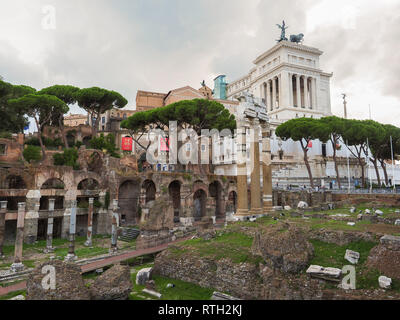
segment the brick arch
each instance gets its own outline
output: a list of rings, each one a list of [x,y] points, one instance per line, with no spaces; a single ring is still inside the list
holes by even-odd
[[[65,189],[65,184],[63,180],[59,178],[53,177],[48,179],[41,184],[40,189]]]
[[[204,181],[198,180],[195,183],[194,181],[192,193],[194,194],[195,193],[200,189],[204,191],[207,197],[209,196],[208,187],[208,185],[203,182]]]

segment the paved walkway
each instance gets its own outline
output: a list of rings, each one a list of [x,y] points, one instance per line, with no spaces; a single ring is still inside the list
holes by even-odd
[[[139,257],[145,255],[157,253],[162,251],[166,249],[169,245],[187,240],[191,238],[191,236],[177,240],[177,241],[146,249],[135,250],[118,255],[111,256],[102,260],[97,261],[80,266],[83,274],[109,265],[118,263],[132,258]],[[26,289],[26,281],[24,281],[10,286],[4,287],[0,287],[0,296],[3,296],[9,293],[17,291]]]

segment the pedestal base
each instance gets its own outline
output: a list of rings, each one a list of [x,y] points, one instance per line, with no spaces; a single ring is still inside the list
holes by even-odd
[[[77,260],[77,256],[74,254],[67,254],[67,255],[64,260],[66,262],[75,262]]]
[[[249,210],[247,209],[237,209],[237,211],[235,215],[233,216],[248,216],[249,214]]]
[[[55,250],[56,249],[52,247],[48,247],[46,248],[45,248],[43,252],[47,254],[48,253],[53,253]]]
[[[25,268],[25,266],[21,263],[13,263],[10,268],[10,271],[15,273],[23,271]]]
[[[248,213],[248,215],[259,215],[263,213],[263,209],[261,208],[253,208],[255,209],[251,209]]]
[[[92,240],[87,240],[84,244],[84,246],[88,247],[92,247]]]
[[[118,252],[118,248],[116,247],[111,247],[109,250],[109,254],[111,254],[112,255],[117,253]]]

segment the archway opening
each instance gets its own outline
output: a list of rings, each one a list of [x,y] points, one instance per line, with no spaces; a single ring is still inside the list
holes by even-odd
[[[100,188],[100,186],[97,180],[89,178],[89,179],[82,180],[78,185],[78,190],[99,190]]]
[[[118,205],[120,209],[121,217],[121,224],[126,225],[133,225],[137,224],[139,220],[138,213],[139,193],[140,195],[139,183],[129,180],[121,184],[119,188],[118,199]]]
[[[237,209],[237,193],[235,191],[231,191],[228,196],[227,210],[228,212],[232,212],[236,213]]]
[[[148,202],[153,201],[155,200],[156,192],[156,188],[155,183],[151,180],[145,180],[143,183],[142,188],[145,195],[145,204],[150,203]]]
[[[50,178],[52,179],[48,179],[42,186],[41,189],[46,190],[52,189],[63,190],[65,187],[64,183],[62,180],[55,178]]]
[[[7,177],[6,180],[7,189],[27,189],[26,183],[25,182],[21,176],[13,175],[11,175]]]
[[[200,221],[206,214],[206,200],[207,196],[205,191],[201,189],[198,189],[194,194],[194,209],[193,207],[194,212],[193,216],[195,221]]]
[[[181,189],[181,183],[178,181],[173,181],[169,186],[169,192],[170,200],[172,201],[174,212],[174,222],[176,223],[180,221],[179,219],[180,215],[181,203],[181,193],[180,195]]]
[[[220,182],[216,181],[215,181],[209,185],[209,192],[210,196],[214,198],[215,202],[215,215],[217,219],[220,219],[224,217],[223,203],[222,190],[222,186]]]
[[[84,137],[82,141],[83,145],[85,145],[86,148],[90,148],[90,142],[92,139],[92,137],[91,136],[87,136],[85,137]]]

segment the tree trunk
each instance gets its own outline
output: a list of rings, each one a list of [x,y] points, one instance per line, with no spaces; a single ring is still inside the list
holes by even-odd
[[[380,163],[384,173],[386,187],[387,186],[389,185],[389,180],[388,176],[387,169],[386,165],[385,160],[379,160]]]
[[[67,139],[65,133],[63,121],[63,117],[60,117],[59,120],[59,128],[61,133],[62,139],[64,143],[66,149],[70,148],[69,147]]]
[[[339,189],[341,189],[341,184],[339,170],[337,162],[337,156],[336,143],[334,138],[333,140],[331,140],[333,148],[333,157],[335,168],[337,179]]]
[[[361,172],[362,186],[364,188],[366,187],[365,178],[364,165],[361,158],[358,158],[359,164],[361,168]]]
[[[42,138],[42,129],[40,125],[39,126],[39,122],[35,116],[34,119],[37,127],[38,133],[38,137],[42,152],[42,160],[45,160],[46,158],[45,146],[44,146]]]
[[[94,124],[93,123],[92,121],[92,134],[93,138],[96,138],[97,137],[98,129],[99,127],[101,114],[99,113],[97,113],[96,116],[96,120]],[[93,115],[92,117],[91,121],[93,119]]]
[[[373,162],[377,178],[379,188],[381,185],[381,181],[378,167],[377,163],[377,159],[375,158],[376,159],[371,159],[372,163]]]
[[[311,168],[309,163],[307,154],[308,150],[307,149],[307,144],[304,148],[302,143],[301,141],[301,143],[304,155],[304,160],[309,176],[311,188],[314,188],[314,184],[313,179]]]

